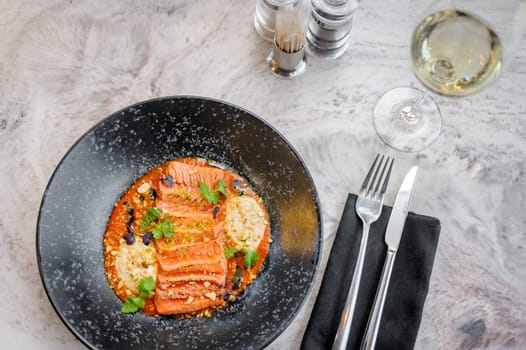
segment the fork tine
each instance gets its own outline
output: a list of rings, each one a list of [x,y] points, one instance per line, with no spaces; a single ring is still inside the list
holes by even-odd
[[[384,194],[387,186],[387,182],[389,181],[389,178],[393,162],[393,159],[389,157],[386,157],[386,162],[385,162],[383,167],[378,181],[374,190],[374,194],[376,195],[380,195],[380,196]],[[384,179],[384,174],[389,165],[389,169]],[[380,186],[382,186],[382,190],[380,192]]]
[[[372,173],[374,169],[376,164],[379,157],[379,154],[377,154],[371,166],[370,167],[368,172],[364,180],[360,189],[360,194],[361,194],[365,191],[368,186],[368,183]]]
[[[383,196],[386,192],[386,191],[390,176],[394,161],[394,158],[391,158],[391,163],[388,171],[385,178],[380,194],[381,195]]]
[[[381,176],[377,181],[377,178],[379,171],[382,166],[385,157],[383,154],[382,156],[379,163],[374,172],[373,178],[372,179],[369,185],[369,187],[367,191],[367,194],[370,194],[373,190],[375,186],[381,179]],[[384,166],[385,168],[385,163]]]

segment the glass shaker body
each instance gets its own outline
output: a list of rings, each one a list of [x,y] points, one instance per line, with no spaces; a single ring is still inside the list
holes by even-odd
[[[312,10],[308,25],[307,38],[307,50],[311,55],[329,58],[336,58],[341,56],[348,48],[352,26],[353,15],[358,6],[357,0],[311,0]]]
[[[270,42],[274,41],[274,37],[276,22],[276,14],[279,10],[291,5],[294,6],[299,0],[256,0],[256,9],[254,18],[254,22],[255,28],[259,35],[266,40]]]

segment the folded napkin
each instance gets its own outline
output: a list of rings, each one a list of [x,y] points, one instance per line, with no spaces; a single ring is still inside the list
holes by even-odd
[[[392,273],[376,344],[376,349],[413,349],[420,322],[440,232],[440,222],[436,218],[409,213],[399,247]],[[349,194],[331,252],[323,281],[300,348],[307,350],[331,349],[352,278],[354,266],[357,259],[362,228],[362,223],[355,211],[356,195]],[[371,226],[360,288],[347,349],[359,349],[373,303],[383,266],[387,249],[384,239],[386,228],[392,207],[384,206],[381,216],[378,221]]]

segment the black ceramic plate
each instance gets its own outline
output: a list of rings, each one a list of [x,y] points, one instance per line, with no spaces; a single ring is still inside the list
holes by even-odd
[[[196,97],[169,97],[147,101],[125,108],[109,116],[90,130],[69,150],[56,169],[43,196],[37,227],[37,253],[41,277],[50,301],[65,324],[89,348],[118,349],[258,349],[268,344],[282,332],[295,316],[307,294],[317,268],[321,242],[321,224],[317,193],[307,169],[294,150],[280,134],[258,117],[243,109],[220,101]],[[172,316],[149,317],[139,313],[131,315],[120,314],[121,303],[110,288],[104,273],[102,240],[108,219],[114,204],[132,183],[151,168],[171,159],[190,156],[208,158],[230,167],[245,177],[262,197],[269,211],[273,241],[263,271],[239,299],[209,318],[180,319]]]

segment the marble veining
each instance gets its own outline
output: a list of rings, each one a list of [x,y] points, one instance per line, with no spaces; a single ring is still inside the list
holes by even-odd
[[[493,85],[473,97],[451,98],[433,95],[444,116],[442,136],[428,150],[415,154],[402,154],[386,147],[375,135],[371,113],[378,98],[389,88],[405,85],[421,87],[410,71],[408,40],[420,2],[412,0],[394,2],[364,1],[356,14],[349,51],[338,60],[328,61],[309,58],[306,74],[293,81],[276,79],[264,61],[269,45],[256,35],[253,25],[254,1],[182,1],[165,0],[95,1],[88,2],[53,0],[39,1],[0,1],[0,182],[2,190],[0,205],[0,285],[0,334],[10,335],[1,342],[12,347],[42,349],[80,349],[84,348],[60,321],[44,293],[38,272],[35,250],[35,229],[41,197],[54,168],[74,142],[101,119],[127,105],[158,96],[190,94],[224,99],[254,112],[273,125],[291,142],[308,166],[317,185],[323,211],[325,239],[321,261],[325,265],[347,192],[356,192],[373,156],[381,151],[397,158],[386,204],[393,204],[395,189],[410,166],[417,163],[421,170],[411,210],[440,218],[443,230],[415,349],[526,349],[526,176],[526,49],[520,45],[507,69]],[[297,349],[321,280],[320,273],[307,302],[288,329],[268,347]]]

